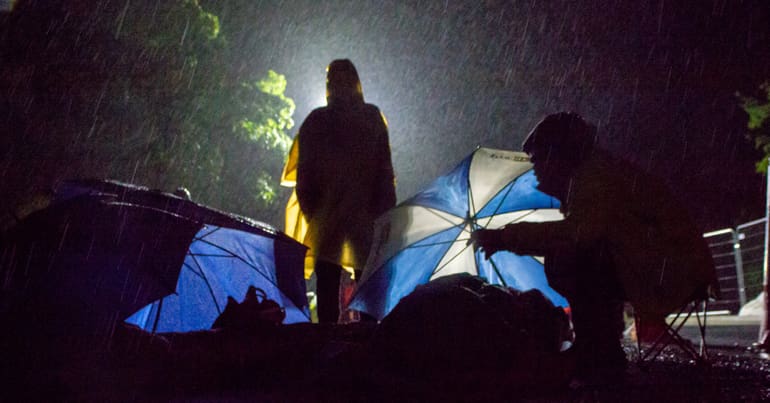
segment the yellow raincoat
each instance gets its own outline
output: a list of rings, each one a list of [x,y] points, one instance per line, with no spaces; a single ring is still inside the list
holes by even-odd
[[[320,259],[343,266],[348,270],[361,269],[367,258],[372,240],[374,219],[395,205],[395,182],[391,159],[386,121],[376,106],[369,104],[361,103],[334,107],[324,107],[314,110],[303,123],[292,147],[283,175],[283,182],[288,185],[295,183],[296,187],[286,206],[286,233],[310,247],[305,267],[306,278],[312,273],[313,259]]]
[[[285,233],[299,242],[303,242],[308,228],[308,224],[300,208],[296,193],[296,189],[293,189],[285,208]],[[296,137],[292,144],[287,161],[282,172],[281,185],[287,187],[295,188],[296,184],[298,157],[298,142]],[[305,258],[304,273],[306,279],[310,278],[313,271],[315,261],[312,254],[308,253]]]

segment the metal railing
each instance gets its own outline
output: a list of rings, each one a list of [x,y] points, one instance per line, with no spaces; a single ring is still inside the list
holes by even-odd
[[[721,310],[728,310],[732,313],[737,313],[743,305],[754,298],[763,290],[763,274],[765,217],[740,225],[733,229],[728,228],[710,232],[703,235],[707,241],[713,256],[721,292],[721,298],[710,304],[710,309]]]

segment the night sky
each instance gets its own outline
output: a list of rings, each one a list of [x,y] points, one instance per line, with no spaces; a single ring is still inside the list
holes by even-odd
[[[704,231],[733,225],[764,216],[764,178],[754,172],[753,163],[759,156],[745,136],[746,117],[735,93],[755,94],[759,84],[770,78],[770,4],[766,1],[562,1],[371,1],[260,1],[253,4],[254,27],[232,35],[243,50],[243,60],[232,69],[270,68],[286,75],[290,85],[286,94],[297,102],[296,129],[311,109],[324,104],[325,66],[334,58],[350,58],[359,70],[366,100],[379,106],[389,120],[394,167],[398,176],[398,194],[401,201],[449,169],[478,146],[517,149],[528,131],[546,114],[562,110],[574,110],[599,126],[601,145],[663,177],[688,206]],[[226,6],[204,3],[227,25],[231,11]]]
[[[287,76],[286,95],[296,101],[294,135],[311,109],[325,104],[325,67],[332,59],[349,58],[356,64],[362,80],[366,100],[379,106],[388,119],[399,201],[405,200],[440,175],[446,173],[478,146],[516,150],[532,127],[547,114],[567,110],[576,111],[599,126],[599,143],[617,156],[636,162],[643,169],[659,175],[687,205],[703,232],[744,223],[764,216],[765,179],[753,169],[760,156],[747,136],[747,117],[736,94],[760,96],[759,85],[770,79],[770,2],[766,0],[641,1],[619,0],[360,1],[273,0],[228,2],[199,0],[203,8],[217,15],[229,50],[238,49],[226,62],[232,79],[248,80],[263,76],[269,68]],[[91,9],[95,3],[115,10],[139,4],[124,0],[102,0],[94,3],[74,1],[65,4]],[[29,91],[40,90],[40,99],[74,94],[44,91],[51,76],[27,85]],[[57,36],[41,27],[36,34],[55,45]],[[23,60],[19,72],[38,71],[35,61]],[[68,124],[63,107],[55,106],[65,123],[52,118],[52,124]],[[22,108],[5,114],[8,119],[28,113]],[[31,37],[29,49],[47,49]],[[0,0],[0,10],[8,10],[14,1]],[[79,105],[88,108],[95,90]],[[256,161],[235,161],[247,167]]]

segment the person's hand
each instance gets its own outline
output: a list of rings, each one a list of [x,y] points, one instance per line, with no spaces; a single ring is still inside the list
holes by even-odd
[[[472,232],[468,244],[473,244],[474,252],[480,249],[484,252],[484,256],[487,260],[496,252],[505,248],[502,241],[502,230],[493,230],[481,229]]]

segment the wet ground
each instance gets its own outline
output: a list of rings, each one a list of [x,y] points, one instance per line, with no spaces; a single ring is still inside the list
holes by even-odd
[[[564,356],[520,351],[499,371],[474,359],[455,366],[442,366],[427,362],[418,370],[412,366],[394,368],[383,365],[370,345],[376,325],[360,323],[353,325],[329,325],[300,324],[281,326],[250,333],[205,331],[191,334],[165,335],[162,343],[133,332],[113,341],[124,348],[111,350],[109,356],[91,353],[69,360],[56,372],[41,371],[23,390],[32,398],[12,401],[56,401],[62,397],[78,401],[281,402],[401,402],[405,401],[478,402],[753,402],[770,401],[770,360],[744,346],[711,345],[706,363],[697,362],[676,347],[669,347],[644,366],[638,365],[636,345],[628,340],[625,346],[630,363],[625,376],[586,383],[569,382],[570,360]],[[46,377],[54,377],[63,383],[56,389],[39,389]]]
[[[573,383],[558,385],[522,385],[518,380],[521,374],[499,374],[488,372],[438,369],[439,376],[397,374],[359,366],[352,372],[343,366],[327,367],[309,376],[300,374],[297,378],[288,378],[284,382],[266,383],[257,388],[245,387],[218,390],[200,394],[178,394],[171,400],[186,401],[338,401],[344,402],[373,401],[439,401],[574,402],[757,402],[770,401],[770,360],[758,353],[747,349],[717,346],[712,348],[707,363],[698,363],[675,347],[668,347],[657,357],[643,366],[638,364],[635,345],[627,342],[626,349],[632,361],[623,379],[588,384]],[[524,370],[538,363],[521,362]]]
[[[570,390],[557,397],[556,401],[619,401],[658,402],[748,402],[770,401],[770,360],[762,358],[760,354],[741,348],[728,348],[712,347],[706,363],[697,363],[677,348],[669,347],[653,361],[643,366],[633,363],[629,366],[625,380],[617,384],[595,385]]]
[[[376,338],[382,327],[369,323],[357,323],[346,325],[298,325],[277,327],[272,339],[260,337],[273,348],[251,349],[253,355],[239,358],[245,365],[232,369],[234,353],[220,362],[219,367],[234,370],[213,383],[201,382],[196,369],[191,372],[191,381],[177,380],[173,389],[161,388],[158,394],[137,395],[140,399],[153,398],[176,401],[377,402],[629,402],[770,402],[770,359],[751,347],[758,333],[759,320],[736,317],[709,318],[706,330],[708,345],[705,361],[698,361],[675,344],[667,347],[658,355],[643,364],[639,363],[639,350],[631,332],[627,332],[623,345],[630,363],[624,376],[585,383],[570,381],[572,361],[567,356],[519,351],[498,371],[477,359],[465,360],[464,345],[456,344],[455,351],[439,352],[443,356],[456,354],[459,359],[454,365],[442,365],[419,353],[428,349],[411,346],[406,349],[418,354],[418,360],[397,360],[409,362],[395,367],[381,364],[390,357],[377,356]],[[697,326],[689,320],[679,333],[697,349],[700,341]],[[253,345],[254,334],[230,341],[233,346]],[[214,342],[221,343],[222,335],[209,335]],[[494,339],[487,336],[479,339],[480,344]]]

